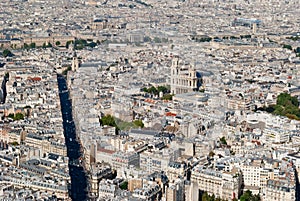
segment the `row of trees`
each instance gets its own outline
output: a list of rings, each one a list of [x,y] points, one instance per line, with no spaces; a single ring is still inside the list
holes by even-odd
[[[103,125],[106,125],[114,127],[118,130],[119,130],[119,129],[113,116],[109,114],[108,114],[104,116],[100,119],[100,123],[103,127]]]
[[[66,76],[69,70],[70,71],[72,69],[71,66],[68,66],[67,69],[66,69],[62,72],[63,73],[61,74]]]
[[[143,124],[142,120],[134,120],[133,123],[136,127],[143,128],[144,126],[144,122]]]
[[[19,120],[23,120],[24,118],[24,114],[20,113],[17,113],[15,114],[12,113],[7,116],[15,121]]]
[[[95,47],[99,44],[100,44],[100,41],[94,42],[88,39],[89,40],[81,39],[77,39],[74,41],[67,41],[66,44],[66,48],[69,48],[71,44],[74,44],[74,48],[77,50],[80,50],[86,47],[94,48]]]
[[[170,86],[160,86],[156,87],[152,86],[148,88],[142,88],[142,91],[147,93],[155,95],[159,95],[161,91],[162,93],[163,91],[164,96],[163,94],[162,100],[172,100],[173,94],[170,94]]]
[[[94,41],[90,39],[86,40],[82,39],[78,39],[76,40],[75,40],[75,49],[82,49],[85,47],[89,47],[93,48],[99,44],[101,43],[98,39],[97,42],[92,42]],[[37,44],[33,42],[29,44],[25,43],[24,44],[22,47],[24,49],[32,49],[40,47],[45,48],[49,48],[53,47],[53,44],[49,42],[44,42],[42,46],[37,46]],[[65,45],[66,48],[69,48],[70,44],[73,44],[74,42],[74,41],[67,41]],[[62,45],[60,41],[56,41],[55,44],[57,46],[62,46]],[[16,45],[10,47],[13,49],[17,49]],[[9,52],[12,53],[9,50],[5,49],[4,52],[5,50],[8,54]],[[2,49],[3,47],[3,43],[1,47]],[[9,54],[12,55],[14,54]],[[5,57],[7,57],[6,55]]]
[[[253,195],[251,191],[249,190],[247,190],[247,192],[246,190],[240,198],[240,201],[260,201],[261,199],[259,195]]]
[[[11,50],[6,49],[5,50],[4,49],[2,53],[3,57],[7,58],[5,57],[11,57],[15,55],[10,51]]]
[[[294,51],[297,57],[300,57],[300,47],[295,47],[294,49],[291,45],[287,44],[283,44],[282,47],[286,49],[288,49]]]
[[[170,93],[170,87],[168,86],[160,86],[156,87],[152,86],[148,88],[146,88],[146,87],[141,90],[144,91],[144,92],[156,95],[159,95],[160,92],[163,92],[164,94],[166,93]]]
[[[247,190],[247,192],[246,190],[240,198],[240,201],[260,201],[261,199],[259,195],[253,195],[251,191],[249,190]],[[223,199],[217,197],[217,198],[213,195],[208,195],[208,193],[206,192],[204,192],[201,197],[201,200],[204,201],[227,201]],[[233,201],[237,201],[236,197],[235,199],[234,197]]]
[[[290,36],[292,37],[288,37],[286,38],[294,41],[300,40],[300,36]]]
[[[241,35],[239,36],[224,36],[221,38],[219,37],[215,37],[211,38],[213,37],[203,36],[204,37],[191,36],[191,39],[195,41],[196,42],[209,42],[213,40],[215,41],[226,40],[242,39],[246,39],[251,38],[251,35]]]
[[[118,134],[119,130],[123,129],[127,129],[127,127],[142,128],[144,127],[144,122],[143,124],[142,120],[135,120],[132,122],[124,122],[120,120],[113,117],[112,115],[108,114],[107,114],[100,119],[100,123],[102,126],[105,125],[111,126],[116,128],[116,134]]]

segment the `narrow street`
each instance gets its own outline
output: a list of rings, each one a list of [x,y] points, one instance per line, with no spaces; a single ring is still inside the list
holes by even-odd
[[[82,201],[87,200],[87,176],[84,169],[78,161],[81,155],[80,148],[80,144],[77,140],[76,135],[76,131],[75,126],[72,115],[72,107],[71,102],[69,99],[69,94],[65,78],[61,75],[58,75],[57,78],[59,90],[59,94],[60,98],[63,121],[64,132],[67,149],[67,155],[69,158],[69,172],[71,179],[71,188],[69,191],[72,200],[77,201]]]

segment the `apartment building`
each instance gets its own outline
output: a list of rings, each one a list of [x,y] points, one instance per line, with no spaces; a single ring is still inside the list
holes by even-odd
[[[231,200],[235,198],[238,198],[241,192],[242,177],[240,173],[241,172],[239,172],[235,170],[231,172],[224,172],[216,171],[212,169],[204,169],[204,168],[200,166],[196,166],[193,170],[191,176],[191,182],[197,183],[200,191],[206,192],[210,195],[215,195],[215,197],[218,197],[222,199]]]
[[[268,180],[266,188],[265,195],[263,200],[266,201],[295,201],[296,199],[296,186],[291,183],[288,182],[283,180]]]

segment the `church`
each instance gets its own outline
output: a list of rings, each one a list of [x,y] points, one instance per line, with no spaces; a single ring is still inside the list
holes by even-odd
[[[201,85],[201,77],[200,73],[195,70],[194,66],[190,65],[180,65],[179,63],[179,59],[180,58],[176,57],[172,60],[171,73],[171,93],[174,94],[178,94],[187,93],[195,91],[199,91],[199,89]]]

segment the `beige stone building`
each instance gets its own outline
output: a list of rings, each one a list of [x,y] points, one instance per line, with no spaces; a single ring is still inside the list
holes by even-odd
[[[199,190],[203,192],[206,192],[210,195],[215,195],[215,197],[219,197],[219,198],[227,200],[231,200],[235,198],[238,198],[241,193],[241,185],[242,177],[239,171],[233,170],[230,172],[224,172],[216,171],[212,169],[204,169],[200,167],[196,167],[192,172],[191,177],[191,182],[197,183],[198,185]]]
[[[263,200],[266,201],[276,201],[274,200],[281,201],[292,201],[296,200],[296,188],[295,183],[292,182],[290,183],[285,180],[279,181],[281,180],[268,180],[267,184],[266,189],[265,195]]]
[[[191,92],[196,91],[198,91],[201,84],[201,78],[200,73],[196,71],[194,67],[191,65],[184,65],[180,66],[179,59],[180,58],[176,57],[172,60],[171,73],[171,93],[174,94],[179,94]]]

